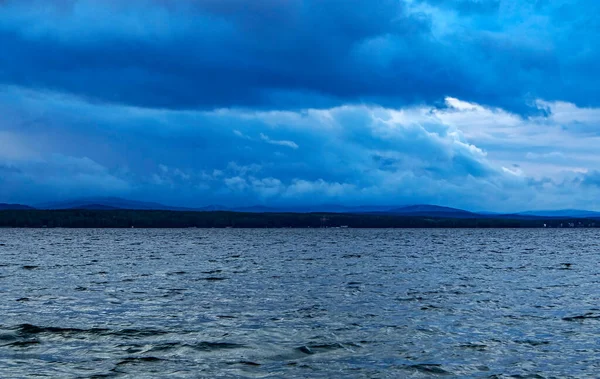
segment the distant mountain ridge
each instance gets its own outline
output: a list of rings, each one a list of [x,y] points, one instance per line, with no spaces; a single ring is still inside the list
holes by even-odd
[[[263,205],[241,206],[225,206],[217,204],[199,207],[183,207],[171,206],[153,202],[145,202],[112,197],[100,197],[96,198],[86,198],[46,203],[36,205],[35,209],[54,210],[67,209],[94,209],[99,210],[103,207],[107,209],[140,210],[162,210],[185,211],[226,211],[256,213],[310,213],[314,212],[343,213],[358,213],[383,212],[399,207],[397,206],[347,206],[332,204],[328,204],[301,206],[271,206]]]
[[[383,213],[390,214],[411,216],[434,217],[464,218],[481,218],[483,215],[455,208],[441,206],[420,204],[422,205],[415,205],[392,209]]]
[[[532,211],[520,212],[516,214],[527,216],[550,217],[558,217],[562,218],[566,217],[589,218],[595,218],[600,217],[600,212],[572,209],[566,209],[562,210],[550,210]]]
[[[483,211],[473,212],[457,208],[427,204],[403,205],[377,205],[373,206],[365,205],[350,206],[335,204],[302,205],[292,206],[271,206],[267,205],[237,206],[210,205],[201,207],[182,207],[165,205],[160,203],[131,200],[115,197],[93,197],[39,204],[34,207],[21,204],[12,204],[0,203],[0,210],[30,210],[34,209],[49,210],[149,210],[206,212],[223,211],[249,213],[323,213],[389,215],[412,217],[419,217],[465,219],[526,219],[579,218],[600,219],[600,212],[573,209],[528,211],[512,213],[499,213]]]
[[[116,207],[100,204],[86,204],[77,206],[68,209],[77,210],[117,210],[122,209]]]
[[[179,210],[184,211],[195,210],[192,208],[174,207],[152,202],[146,202],[130,200],[113,197],[102,197],[98,198],[86,198],[57,202],[47,203],[38,205],[34,208],[40,209],[55,210],[64,209],[85,209],[92,206],[96,208],[101,207],[116,209],[139,210]]]
[[[35,208],[26,205],[18,204],[0,203],[0,210],[31,210]]]

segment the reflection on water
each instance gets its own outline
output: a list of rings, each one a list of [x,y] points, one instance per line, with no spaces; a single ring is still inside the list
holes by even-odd
[[[594,377],[600,369],[599,247],[597,230],[373,230],[331,229],[309,230],[63,230],[57,229],[33,230],[1,229],[0,234],[0,377],[21,377],[28,373],[57,377],[266,377],[305,378],[348,377],[381,378],[450,376],[496,378],[509,377]]]

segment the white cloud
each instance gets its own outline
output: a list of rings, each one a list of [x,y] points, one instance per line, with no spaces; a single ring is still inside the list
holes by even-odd
[[[529,152],[524,156],[528,159],[534,160],[541,159],[553,159],[557,158],[561,159],[565,159],[565,155],[561,152],[555,151],[551,151],[553,152],[543,153],[535,153]]]
[[[505,172],[515,176],[523,176],[523,172],[520,168],[516,167],[509,168],[505,167],[502,167],[502,170]]]
[[[299,147],[295,142],[286,140],[274,140],[270,138],[266,135],[262,133],[260,135],[261,140],[262,140],[270,144],[288,147],[294,149],[298,149]]]
[[[224,182],[228,188],[234,191],[241,191],[245,190],[248,186],[248,185],[245,179],[239,176],[235,176],[237,177],[233,177],[224,179]]]
[[[577,123],[592,124],[597,127],[600,122],[600,109],[594,108],[580,108],[571,103],[558,101],[554,102],[549,102],[540,100],[536,102],[540,109],[546,109],[550,111],[549,120],[559,124],[568,124]]]

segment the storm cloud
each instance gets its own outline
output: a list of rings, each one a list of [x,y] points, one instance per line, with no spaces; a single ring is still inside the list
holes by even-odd
[[[266,204],[400,204],[431,203],[476,209],[509,210],[548,207],[595,207],[600,188],[597,184],[600,108],[597,38],[600,26],[596,18],[600,5],[592,1],[537,1],[521,3],[505,0],[320,1],[312,0],[206,0],[188,1],[154,0],[109,1],[89,0],[5,0],[0,2],[0,101],[0,201],[32,203],[86,196],[118,196],[192,206],[215,204],[245,205]]]

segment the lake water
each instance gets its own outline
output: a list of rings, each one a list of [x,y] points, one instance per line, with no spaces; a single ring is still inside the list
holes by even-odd
[[[542,378],[597,377],[600,370],[600,231],[592,229],[555,230],[355,230],[351,229],[263,230],[214,229],[156,230],[131,230],[0,229],[0,378],[33,375],[64,378],[107,377],[155,378],[172,377],[382,378],[423,377]]]

